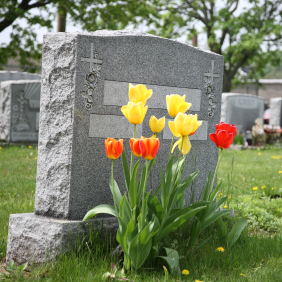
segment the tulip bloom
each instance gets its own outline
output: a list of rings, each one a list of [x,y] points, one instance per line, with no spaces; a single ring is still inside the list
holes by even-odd
[[[141,124],[143,121],[147,111],[148,107],[147,105],[145,108],[143,102],[140,102],[136,104],[129,102],[127,105],[123,106],[122,106],[121,110],[124,115],[128,120],[130,123],[135,124]]]
[[[138,138],[131,138],[130,141],[130,147],[132,151],[133,154],[137,157],[141,157],[142,155],[140,147],[140,140],[142,139]]]
[[[155,116],[151,116],[149,123],[150,128],[154,133],[154,135],[152,136],[156,137],[156,134],[161,132],[163,129],[165,125],[165,117],[163,117],[159,119],[158,120]]]
[[[105,146],[106,154],[108,158],[113,160],[118,158],[121,154],[123,150],[123,139],[117,141],[116,139],[112,138],[107,138],[105,141]]]
[[[141,102],[145,105],[147,100],[151,97],[153,92],[151,89],[147,90],[146,86],[142,84],[137,85],[135,86],[130,83],[129,86],[129,101],[135,104]]]
[[[152,160],[156,155],[158,151],[159,147],[159,138],[146,138],[142,137],[140,140],[140,147],[141,153],[143,158],[147,160]]]
[[[213,133],[209,134],[210,139],[215,143],[217,147],[223,149],[227,149],[231,144],[236,134],[236,128],[234,124],[230,125],[223,122],[222,122],[217,125],[216,126],[216,133]]]
[[[177,144],[180,151],[182,146],[182,154],[184,155],[188,154],[191,148],[191,144],[188,136],[189,136],[195,133],[198,128],[202,123],[202,121],[198,121],[197,118],[197,114],[195,115],[189,115],[181,113],[178,113],[174,121],[169,121],[169,127],[174,136],[180,138],[174,145],[172,149],[172,153],[175,148]],[[183,138],[183,143],[182,141]]]
[[[185,102],[186,95],[181,96],[176,94],[171,94],[173,95],[167,95],[166,98],[167,109],[170,116],[175,117],[176,117],[178,113],[184,113],[189,109],[192,104],[190,103]]]

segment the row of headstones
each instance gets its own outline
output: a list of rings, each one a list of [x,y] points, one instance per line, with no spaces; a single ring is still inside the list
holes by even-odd
[[[28,80],[31,78],[40,78],[40,76],[26,73],[8,72],[0,72],[0,140],[8,142],[38,142],[39,120],[41,80]],[[264,106],[264,102],[263,98],[247,94],[222,93],[221,120],[227,123],[234,123],[237,127],[238,131],[251,129],[256,119],[259,118],[263,121]],[[106,81],[104,87],[104,101],[106,105],[115,104],[121,106],[126,103],[127,83],[123,82],[117,85],[111,81]],[[187,100],[193,104],[191,110],[196,111],[200,109],[199,97],[200,93],[196,91],[166,87],[154,85],[148,85],[157,95],[152,97],[157,97],[160,92],[168,94],[174,91],[180,94],[186,94]],[[282,126],[282,97],[270,99],[270,124]],[[192,139],[206,138],[207,124],[206,121],[203,125]],[[149,103],[151,107],[165,107],[165,102],[153,98]],[[93,137],[100,136],[99,128],[90,127],[89,136]],[[90,94],[87,91],[82,93],[86,102],[86,107],[92,107],[92,100],[86,96]],[[163,139],[171,139],[171,133],[167,126],[163,133]],[[122,97],[111,96],[112,91],[123,93]],[[90,121],[102,119],[99,115],[96,117],[92,117]],[[130,134],[131,128],[126,126],[124,129]],[[8,78],[8,82],[3,80]]]
[[[122,114],[120,108],[128,103],[128,83],[137,84],[141,83],[153,90],[153,95],[147,102],[149,108],[142,124],[137,126],[136,137],[153,135],[148,125],[151,116],[171,118],[166,111],[166,95],[177,93],[186,96],[186,100],[193,104],[188,113],[196,114],[203,123],[191,141],[192,148],[186,159],[186,167],[183,177],[195,170],[199,170],[194,192],[195,200],[199,199],[209,173],[215,169],[218,157],[218,149],[208,137],[209,133],[215,132],[215,126],[220,120],[223,72],[224,61],[223,56],[196,48],[183,43],[146,34],[127,31],[99,31],[92,33],[57,33],[44,36],[42,64],[42,74],[36,189],[35,204],[35,213],[10,215],[7,253],[7,260],[13,259],[19,263],[33,259],[38,262],[45,261],[48,252],[51,259],[63,249],[70,236],[74,237],[80,232],[87,232],[81,220],[88,210],[100,204],[113,204],[108,182],[110,173],[110,161],[105,157],[104,142],[106,137],[123,138],[125,151],[129,160],[130,154],[129,139],[133,133],[133,128]],[[152,176],[153,190],[157,188],[159,167],[165,168],[170,150],[171,134],[166,121],[166,127],[159,136],[161,145],[158,152],[156,165]],[[125,193],[123,172],[120,158],[115,164],[115,179],[121,189],[121,194]],[[191,193],[187,191],[186,198],[188,204],[191,199]]]
[[[40,99],[41,77],[39,74],[35,74],[13,71],[0,71],[0,140],[8,142],[38,142],[39,121]]]

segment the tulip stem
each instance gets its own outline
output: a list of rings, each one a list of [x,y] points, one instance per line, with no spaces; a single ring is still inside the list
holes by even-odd
[[[145,202],[145,196],[147,183],[148,177],[148,172],[149,162],[147,159],[145,164],[146,166],[146,171],[144,183],[143,188],[142,202],[141,215],[141,231],[143,230],[145,223],[145,211],[146,207]]]
[[[175,136],[173,134],[173,137],[171,143],[169,154],[169,159],[170,161],[172,147],[173,145]]]
[[[131,154],[131,159],[130,174],[130,178],[132,176],[133,170],[133,166],[134,156],[132,151]],[[136,124],[134,124],[134,129],[133,138],[135,138],[136,132]]]
[[[219,166],[223,153],[223,148],[220,148],[220,151],[218,160],[216,168],[214,174],[211,186],[210,187],[210,193],[212,193],[213,188],[215,180],[218,170]]]
[[[111,173],[112,183],[112,192],[114,196],[113,190],[114,192],[114,181],[113,174],[114,164],[114,160],[112,159]],[[115,200],[115,197],[114,200],[114,204],[117,217],[118,217],[118,212]]]

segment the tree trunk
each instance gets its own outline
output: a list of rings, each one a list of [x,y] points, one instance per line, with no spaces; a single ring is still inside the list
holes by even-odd
[[[223,93],[230,92],[232,87],[232,79],[234,78],[231,78],[229,73],[225,70],[224,69],[223,83],[223,87],[222,91]]]
[[[65,32],[66,30],[66,9],[60,5],[59,5],[58,9],[57,20],[57,32]]]

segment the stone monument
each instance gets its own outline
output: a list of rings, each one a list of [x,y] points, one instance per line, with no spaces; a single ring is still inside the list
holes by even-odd
[[[7,260],[24,261],[34,259],[39,262],[46,260],[47,248],[51,259],[63,247],[69,236],[86,230],[81,220],[89,209],[103,203],[112,204],[112,196],[109,188],[110,166],[111,162],[105,155],[104,141],[106,137],[123,138],[126,153],[130,156],[129,138],[133,136],[133,128],[119,109],[128,102],[128,84],[144,84],[153,91],[153,96],[147,101],[148,109],[144,122],[137,126],[137,137],[153,135],[149,127],[149,120],[151,116],[171,118],[166,111],[166,94],[175,94],[186,95],[186,101],[194,103],[187,113],[198,114],[198,120],[203,120],[203,124],[193,138],[191,151],[187,156],[187,162],[184,176],[196,170],[200,171],[195,187],[195,197],[200,198],[209,171],[214,171],[218,157],[218,149],[208,137],[208,133],[215,132],[215,124],[219,123],[224,60],[223,56],[199,49],[183,43],[143,33],[128,31],[97,31],[93,33],[61,33],[44,35],[42,67],[42,78],[37,176],[35,214],[15,214],[10,216],[7,256]],[[158,176],[159,166],[164,167],[167,162],[171,140],[171,135],[166,120],[166,126],[163,132],[159,134],[160,146],[152,182],[155,190],[160,180]],[[123,195],[125,188],[121,160],[115,160],[115,177]],[[186,196],[187,204],[190,200],[189,190]]]
[[[39,80],[41,79],[41,75],[39,74],[29,73],[25,72],[11,71],[0,71],[0,86],[3,81],[14,80]]]
[[[263,120],[264,106],[264,99],[260,97],[254,95],[237,93],[222,93],[221,116],[220,120],[226,123],[234,124],[237,128],[237,132],[251,130],[253,125],[255,124],[255,119],[259,118]]]
[[[0,90],[0,121],[1,125],[0,132],[0,140],[3,140],[7,142],[38,142],[39,119],[40,99],[40,91],[41,85],[40,80],[13,80],[11,81],[5,81],[1,83]]]
[[[282,129],[282,97],[278,97],[276,98],[271,98],[270,101],[270,115],[269,124],[272,125],[277,126],[277,125],[281,127]]]

